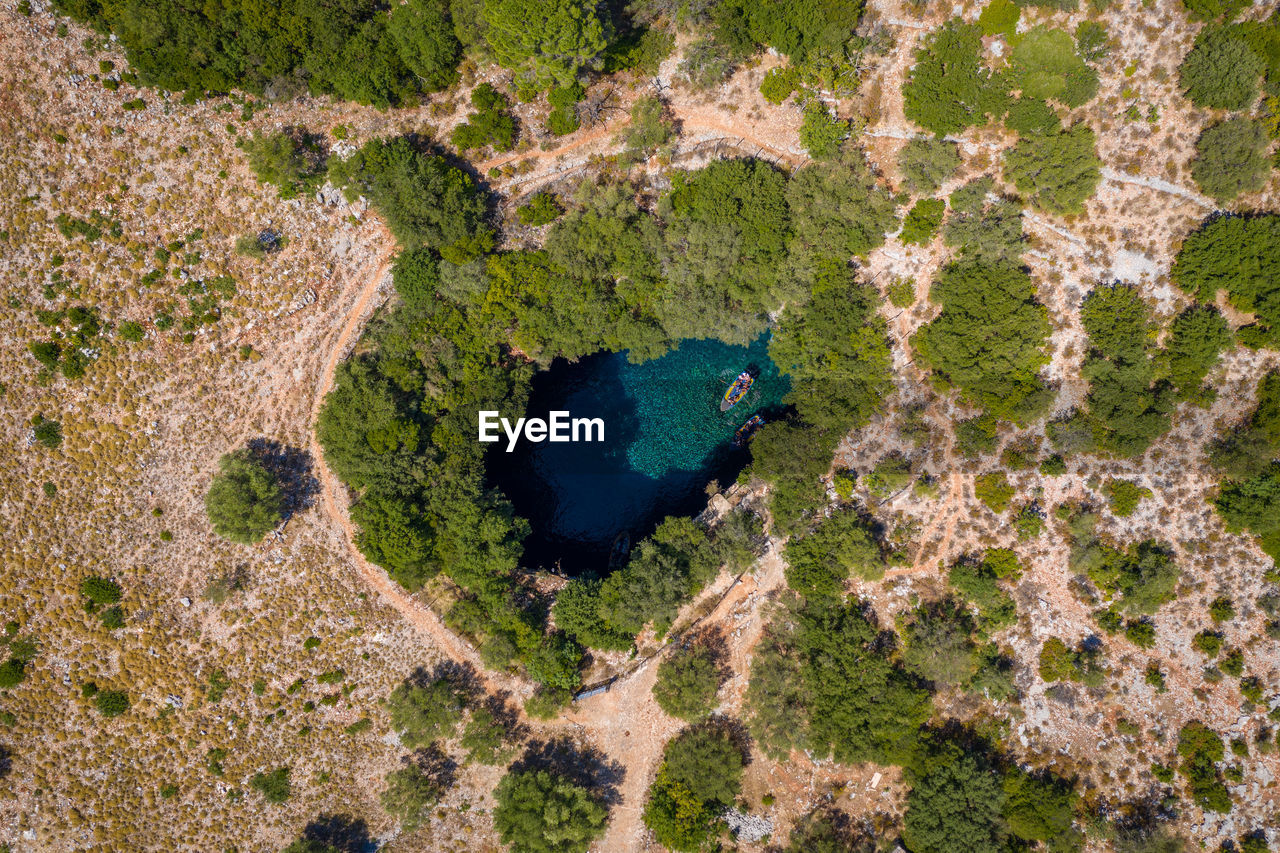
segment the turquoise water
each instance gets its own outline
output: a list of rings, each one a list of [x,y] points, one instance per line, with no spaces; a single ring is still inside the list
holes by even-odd
[[[705,485],[714,478],[725,484],[735,478],[750,454],[731,445],[735,430],[756,413],[777,416],[789,384],[768,357],[765,337],[745,348],[716,342],[688,340],[662,358],[637,365],[629,363],[623,353],[599,353],[572,364],[559,361],[535,377],[527,416],[546,418],[549,410],[568,411],[572,417],[603,418],[605,425],[604,443],[532,443],[524,440],[509,454],[503,441],[488,452],[490,478],[512,499],[518,513],[530,520],[534,534],[526,541],[525,564],[530,567],[559,567],[569,573],[606,570],[609,549],[618,532],[627,531],[633,543],[646,536],[667,515],[697,513],[706,503]],[[757,377],[747,396],[728,412],[719,412],[719,402],[730,383],[745,368]]]

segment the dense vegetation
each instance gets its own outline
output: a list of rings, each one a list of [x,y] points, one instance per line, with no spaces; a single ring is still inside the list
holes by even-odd
[[[224,455],[219,461],[219,472],[213,479],[205,498],[206,511],[214,531],[223,537],[242,544],[253,544],[279,523],[283,516],[285,502],[283,494],[274,476],[245,449]]]

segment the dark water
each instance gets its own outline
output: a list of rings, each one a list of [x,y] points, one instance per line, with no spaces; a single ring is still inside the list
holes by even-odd
[[[568,574],[606,570],[611,544],[619,532],[627,531],[633,543],[647,536],[664,516],[698,513],[706,503],[705,485],[712,479],[730,483],[749,459],[748,451],[732,447],[734,431],[758,411],[768,419],[782,412],[781,399],[790,385],[767,356],[767,341],[763,337],[747,348],[710,341],[687,340],[667,356],[638,365],[630,364],[623,353],[599,353],[573,364],[558,361],[534,379],[527,417],[546,418],[550,410],[567,411],[575,418],[603,418],[605,425],[604,443],[533,443],[523,440],[508,454],[505,439],[488,450],[489,475],[530,522],[534,533],[526,541],[525,566],[550,568],[558,566]],[[757,377],[747,396],[728,412],[719,412],[721,397],[735,376],[747,368]]]

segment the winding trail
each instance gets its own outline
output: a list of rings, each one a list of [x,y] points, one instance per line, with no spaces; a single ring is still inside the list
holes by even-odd
[[[349,557],[362,581],[419,633],[428,637],[441,652],[457,662],[472,665],[479,679],[491,690],[505,690],[519,696],[523,684],[513,677],[487,670],[476,650],[447,628],[436,613],[404,591],[384,570],[365,559],[354,544],[355,532],[348,515],[347,491],[326,464],[317,438],[316,423],[324,398],[332,387],[337,366],[357,339],[365,321],[384,302],[379,293],[388,276],[397,245],[385,226],[379,225],[380,248],[372,260],[347,276],[339,299],[352,302],[346,321],[328,350],[316,389],[310,417],[310,448],[321,485],[321,498],[324,510],[341,532]]]

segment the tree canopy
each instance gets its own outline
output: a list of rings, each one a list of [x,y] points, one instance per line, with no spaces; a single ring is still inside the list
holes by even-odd
[[[609,21],[598,16],[595,4],[577,0],[490,0],[483,5],[483,16],[486,26],[485,37],[499,63],[517,72],[535,86],[568,85],[574,82],[579,71],[596,65],[611,36]]]
[[[1196,157],[1192,162],[1192,176],[1202,191],[1222,204],[1229,203],[1241,194],[1258,191],[1265,185],[1271,165],[1265,153],[1270,142],[1261,121],[1237,116],[1206,128],[1196,142]]]
[[[930,291],[930,297],[943,307],[940,315],[914,335],[911,342],[921,362],[933,369],[941,378],[960,389],[965,396],[997,417],[1022,420],[1043,405],[1044,387],[1036,374],[1048,360],[1043,350],[1051,329],[1046,308],[1036,299],[1035,285],[1025,270],[1011,262],[962,259],[943,267]]]
[[[1186,55],[1179,69],[1180,84],[1188,98],[1198,106],[1215,109],[1242,110],[1251,106],[1258,96],[1259,79],[1265,70],[1263,62],[1236,30],[1210,26],[1200,32],[1191,51]]]
[[[284,513],[284,496],[274,476],[246,450],[238,450],[223,456],[219,461],[219,473],[215,476],[205,497],[206,511],[215,533],[240,544],[253,544],[278,525]]]
[[[982,32],[978,26],[953,19],[928,35],[924,44],[916,53],[910,77],[903,87],[904,111],[907,118],[937,135],[956,133],[966,127],[982,123],[981,109],[987,77],[980,60]]]
[[[1079,124],[1069,130],[1057,133],[1023,135],[1013,149],[1006,152],[1004,161],[1006,177],[1034,204],[1047,212],[1059,214],[1076,214],[1084,212],[1084,204],[1094,193],[1101,179],[1101,162],[1096,152],[1094,132],[1087,125]]]
[[[546,770],[512,770],[503,778],[494,792],[496,803],[493,813],[494,825],[503,841],[515,853],[584,853],[603,832],[607,822],[607,811],[599,797],[587,789],[556,773]]]

